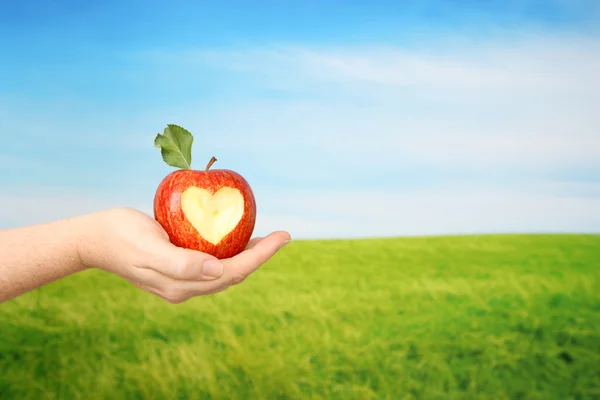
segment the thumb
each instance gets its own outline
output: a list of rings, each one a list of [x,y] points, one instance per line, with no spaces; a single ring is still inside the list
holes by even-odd
[[[220,260],[213,256],[202,252],[178,247],[167,241],[162,241],[153,244],[151,254],[146,263],[146,267],[153,269],[171,278],[179,280],[213,280],[222,276],[224,270],[223,265]]]

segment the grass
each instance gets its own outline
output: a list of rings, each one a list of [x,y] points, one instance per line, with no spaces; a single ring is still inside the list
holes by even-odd
[[[141,291],[115,276],[90,270],[0,305],[0,399],[11,399],[499,399],[600,399],[600,235],[516,235],[365,240],[293,242],[243,284],[225,292],[174,306]]]

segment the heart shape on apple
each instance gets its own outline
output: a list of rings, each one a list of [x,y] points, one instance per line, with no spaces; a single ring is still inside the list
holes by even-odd
[[[246,248],[254,229],[256,217],[256,204],[253,192],[247,181],[239,174],[231,170],[219,169],[210,169],[216,158],[212,157],[204,170],[192,170],[190,166],[191,154],[189,150],[191,146],[190,134],[182,128],[170,124],[163,135],[158,135],[156,141],[163,151],[163,159],[172,165],[184,167],[169,174],[159,183],[154,200],[154,216],[167,233],[171,242],[180,247],[201,251],[222,259],[231,257],[241,252]]]
[[[207,190],[196,186],[190,186],[181,195],[181,205],[183,213],[191,224],[205,240],[214,245],[217,245],[225,235],[233,230],[242,218],[244,209],[244,200],[242,195],[239,190],[228,187],[224,187],[218,190],[213,194]]]

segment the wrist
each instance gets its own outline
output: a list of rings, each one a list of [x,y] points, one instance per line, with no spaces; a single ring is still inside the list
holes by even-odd
[[[76,268],[80,271],[95,267],[89,261],[89,255],[92,244],[94,233],[94,223],[93,219],[94,214],[89,214],[71,218],[66,220],[67,228],[71,234],[70,246],[70,250],[77,261]]]
[[[100,211],[82,216],[72,221],[74,225],[73,230],[75,233],[77,255],[82,269],[110,269],[116,257],[111,248],[115,246],[114,229],[114,221],[120,221],[120,208],[106,210]]]

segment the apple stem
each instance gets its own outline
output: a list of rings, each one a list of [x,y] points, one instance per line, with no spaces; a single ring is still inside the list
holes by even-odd
[[[206,171],[208,171],[213,164],[218,160],[213,156],[210,160],[206,167]]]

